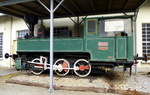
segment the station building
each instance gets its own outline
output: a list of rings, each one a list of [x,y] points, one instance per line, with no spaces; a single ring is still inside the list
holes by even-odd
[[[24,20],[16,17],[6,15],[2,15],[1,17],[0,15],[0,66],[7,67],[12,67],[14,66],[14,62],[11,58],[5,59],[4,55],[6,54],[4,53],[15,54],[16,52],[16,47],[17,49],[16,42],[18,38],[20,38],[24,37],[25,34],[29,32],[28,28]],[[136,19],[136,27],[135,25],[136,32],[135,36],[136,35],[135,39],[136,39],[135,51],[139,56],[143,56],[145,54],[149,56],[150,58],[150,1],[148,0],[146,0],[143,5],[140,6],[139,9]],[[55,27],[55,31],[59,32],[64,30],[71,31],[71,32],[74,37],[82,35],[81,34],[81,33],[75,31],[82,31],[82,29],[83,25],[81,23],[80,28],[80,30],[77,30],[77,25],[71,20],[78,21],[77,20],[77,18],[72,18],[72,20],[71,19],[69,18],[62,18],[60,19],[55,19],[54,21]],[[138,68],[146,67],[146,68],[150,67],[149,65],[150,63],[148,62],[146,63],[142,61],[140,61],[139,65],[138,63]],[[37,34],[36,32],[39,27],[41,22],[39,20],[39,24],[35,25],[34,35],[37,36]],[[49,27],[49,20],[44,20],[43,23],[45,27]],[[110,15],[104,15],[107,16],[111,16],[120,15],[124,15],[122,14],[112,14]],[[139,72],[143,70],[144,69],[138,69]],[[101,16],[105,16],[103,15],[98,15]],[[82,18],[79,20],[82,21]]]

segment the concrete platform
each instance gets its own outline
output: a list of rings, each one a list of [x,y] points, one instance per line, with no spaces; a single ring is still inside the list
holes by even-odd
[[[11,74],[17,73],[18,71],[17,72],[15,68],[8,68],[0,67],[0,77],[1,77]]]

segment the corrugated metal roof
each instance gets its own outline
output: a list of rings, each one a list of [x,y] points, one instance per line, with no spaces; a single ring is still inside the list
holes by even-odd
[[[136,10],[145,0],[64,0],[63,4],[61,5],[55,13],[55,17],[60,17],[77,16],[93,15],[100,14],[112,13],[127,12],[132,12]],[[0,0],[0,11],[3,13],[10,14],[15,16],[22,17],[25,15],[34,15],[38,16],[42,18],[49,17],[49,12],[42,7],[36,0]],[[45,5],[49,7],[49,0],[41,0]],[[59,3],[60,0],[54,0],[55,4],[55,5]]]

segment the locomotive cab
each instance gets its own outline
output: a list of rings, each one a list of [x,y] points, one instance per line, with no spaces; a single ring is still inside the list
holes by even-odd
[[[86,20],[85,24],[85,28],[86,34],[85,32],[86,46],[86,51],[89,51],[91,54],[91,61],[98,61],[96,60],[103,61],[114,61],[112,62],[121,61],[132,61],[133,59],[133,36],[132,21],[132,17],[118,17],[112,18],[108,17],[104,18],[104,17],[102,18],[90,18]]]

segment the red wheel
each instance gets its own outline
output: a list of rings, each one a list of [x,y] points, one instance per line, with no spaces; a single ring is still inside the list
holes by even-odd
[[[89,62],[87,60],[83,59],[81,59],[77,60],[74,64],[74,72],[77,76],[81,77],[85,77],[89,75],[91,71],[91,66]]]
[[[69,73],[70,63],[65,59],[58,59],[54,64],[56,67],[55,73],[59,76],[65,76]]]

